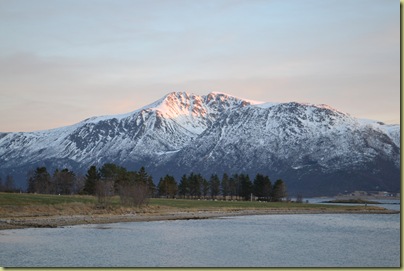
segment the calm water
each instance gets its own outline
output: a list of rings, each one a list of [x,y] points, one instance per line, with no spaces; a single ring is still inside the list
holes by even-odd
[[[379,267],[400,267],[400,214],[386,215],[336,214],[304,215],[273,215],[249,216],[202,220],[121,223],[98,225],[84,225],[50,229],[28,229],[0,231],[0,266],[27,267],[162,267]]]

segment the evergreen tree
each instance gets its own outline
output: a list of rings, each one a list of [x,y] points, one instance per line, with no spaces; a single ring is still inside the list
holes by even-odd
[[[106,163],[99,169],[101,179],[106,180],[111,180],[118,183],[122,182],[127,181],[127,172],[126,168],[117,165],[112,163]]]
[[[191,173],[189,177],[188,178],[189,192],[190,196],[195,197],[195,196],[200,197],[201,195],[201,190],[202,176],[199,174],[197,174]]]
[[[271,196],[272,190],[272,185],[270,180],[268,176],[266,176],[265,175],[264,180],[263,195],[266,200],[269,201]]]
[[[239,175],[240,185],[240,191],[239,196],[240,196],[245,200],[246,200],[250,199],[253,187],[251,182],[249,176],[244,174],[240,174],[242,175]]]
[[[168,199],[167,192],[168,188],[167,188],[166,184],[167,185],[162,177],[161,177],[157,186],[158,194],[158,196],[162,197],[163,196],[167,197]]]
[[[68,169],[63,169],[61,172],[57,169],[54,174],[52,178],[52,187],[53,193],[57,194],[61,194],[68,195],[73,193],[73,190],[76,179],[76,177],[73,171],[69,171]]]
[[[261,200],[266,199],[264,200],[269,200],[271,191],[271,183],[268,176],[260,175],[262,174],[257,174],[254,180],[253,185],[253,191],[254,195],[261,199]]]
[[[129,184],[130,175],[126,168],[117,165],[112,163],[106,163],[99,169],[100,175],[100,181],[108,182],[112,182],[114,187],[114,191],[112,192],[118,193],[123,189]]]
[[[178,186],[176,182],[174,177],[169,175],[164,176],[166,177],[160,179],[158,186],[158,192],[159,196],[164,196],[168,198],[174,198],[177,193],[178,189]]]
[[[184,174],[181,178],[180,182],[178,186],[178,191],[179,195],[184,197],[184,198],[189,195],[189,185],[187,176]]]
[[[283,198],[287,196],[286,191],[286,187],[284,183],[281,179],[278,179],[275,183],[273,187],[272,194],[272,201],[279,202],[277,201],[282,201]]]
[[[209,187],[210,185],[210,192],[212,199],[218,196],[220,192],[220,182],[219,178],[216,174],[212,174],[214,175],[211,175],[210,180]]]
[[[231,178],[230,176],[229,183],[229,192],[231,200],[233,200],[233,197],[238,196],[239,190],[239,175],[237,174],[233,174]]]
[[[49,173],[47,171],[46,167],[38,167],[34,173],[33,176],[30,177],[28,181],[28,192],[31,193],[49,194],[51,191],[51,185],[52,185],[51,181],[51,177]]]
[[[204,178],[200,175],[201,191],[203,197],[206,198],[207,194],[208,195],[210,187],[209,182]]]
[[[95,195],[96,189],[96,185],[98,181],[99,181],[101,177],[99,172],[97,171],[96,166],[94,166],[94,165],[90,167],[85,177],[85,184],[83,190],[84,193],[90,195]]]
[[[224,199],[226,199],[226,195],[227,197],[230,193],[230,187],[229,178],[227,174],[225,173],[224,173],[222,178],[221,185],[222,194]]]
[[[143,166],[139,169],[138,174],[138,180],[142,182],[147,183],[149,176],[146,171],[144,167]]]
[[[156,192],[156,187],[153,181],[151,176],[147,173],[144,167],[142,166],[138,172],[137,177],[137,181],[141,183],[145,184],[148,191],[148,195],[151,196],[153,196]]]

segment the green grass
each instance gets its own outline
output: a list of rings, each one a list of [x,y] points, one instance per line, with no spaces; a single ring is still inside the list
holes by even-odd
[[[177,199],[152,198],[149,202],[149,206],[157,206],[181,209],[198,209],[203,210],[226,209],[254,209],[277,208],[323,208],[321,209],[340,208],[346,209],[353,208],[359,208],[359,206],[346,206],[327,204],[311,204],[303,203],[283,202],[231,201],[224,201]],[[0,193],[0,207],[11,206],[24,206],[47,205],[54,205],[74,203],[97,204],[97,199],[95,196],[73,195],[56,195],[34,194],[2,193]],[[111,199],[110,203],[114,206],[119,206],[119,197],[116,196]]]
[[[0,206],[16,206],[39,205],[53,205],[71,203],[96,203],[96,198],[91,196],[61,195],[56,195],[34,194],[30,194],[4,193],[0,193]]]

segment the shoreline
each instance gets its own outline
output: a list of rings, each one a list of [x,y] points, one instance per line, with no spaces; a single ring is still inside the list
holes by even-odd
[[[3,230],[29,228],[52,228],[77,225],[96,224],[104,224],[128,222],[170,221],[171,220],[188,220],[217,218],[221,218],[237,216],[262,215],[304,214],[396,214],[401,212],[393,210],[369,208],[365,209],[334,209],[326,208],[279,208],[257,209],[220,210],[183,210],[155,213],[144,213],[110,214],[73,215],[24,216],[20,217],[4,217],[0,218],[0,231]]]

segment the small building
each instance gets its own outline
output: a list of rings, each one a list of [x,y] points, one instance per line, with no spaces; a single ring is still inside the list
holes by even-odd
[[[390,193],[386,191],[379,191],[377,195],[377,196],[386,197],[390,196]]]

